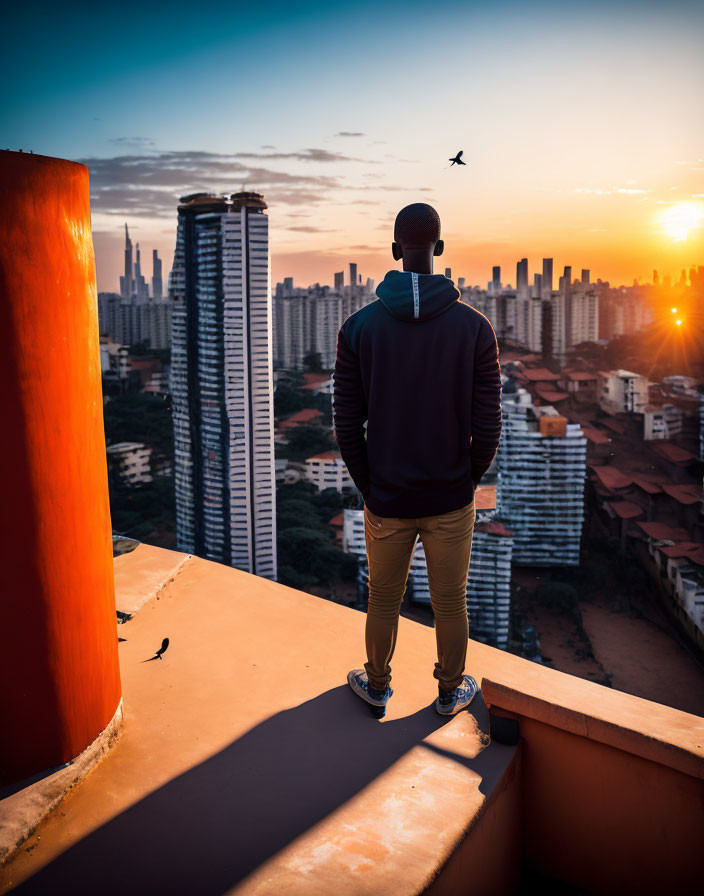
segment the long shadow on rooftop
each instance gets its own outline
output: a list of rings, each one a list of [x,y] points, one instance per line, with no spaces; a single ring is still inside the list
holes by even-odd
[[[216,755],[175,778],[81,840],[16,889],[16,893],[126,894],[159,893],[212,895],[226,892],[292,841],[358,793],[417,744],[448,721],[436,715],[432,705],[402,719],[378,723],[345,685],[267,719]],[[472,760],[446,753],[482,775],[481,791],[486,794],[496,781],[496,764],[493,745]],[[486,707],[478,696],[474,710],[482,729],[486,731]]]

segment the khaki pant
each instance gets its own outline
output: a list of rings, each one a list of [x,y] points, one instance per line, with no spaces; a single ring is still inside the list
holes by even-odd
[[[385,689],[391,678],[390,662],[395,649],[399,615],[416,540],[420,536],[426,556],[431,603],[435,619],[438,660],[433,673],[443,690],[451,690],[460,684],[464,673],[468,643],[467,582],[476,512],[474,499],[463,508],[440,515],[413,519],[379,517],[364,506],[366,544],[369,566],[369,597],[365,636],[368,661],[365,666],[370,684],[377,689]]]

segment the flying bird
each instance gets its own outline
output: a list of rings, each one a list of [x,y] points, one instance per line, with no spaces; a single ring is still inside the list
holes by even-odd
[[[169,637],[163,639],[162,644],[159,650],[157,650],[154,658],[158,657],[161,661],[163,654],[169,646]]]
[[[448,159],[451,163],[450,167],[455,164],[462,165],[466,165],[466,163],[460,159],[463,154],[462,150],[457,153],[456,157]]]

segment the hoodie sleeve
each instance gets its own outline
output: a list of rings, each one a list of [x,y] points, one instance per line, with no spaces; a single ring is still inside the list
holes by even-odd
[[[343,459],[357,488],[364,494],[369,484],[369,474],[364,423],[367,419],[367,404],[363,388],[358,358],[351,348],[341,327],[338,333],[336,363],[334,373],[333,415],[334,434]]]
[[[494,329],[487,319],[480,331],[475,352],[472,409],[472,434],[470,450],[472,463],[472,478],[476,485],[494,460],[499,443],[502,425],[502,412],[501,401],[502,391],[498,345]]]

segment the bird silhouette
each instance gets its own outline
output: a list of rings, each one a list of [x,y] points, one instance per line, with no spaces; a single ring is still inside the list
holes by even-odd
[[[161,661],[163,654],[169,646],[169,637],[163,639],[162,644],[159,650],[157,650],[154,658],[158,657]]]
[[[466,165],[466,163],[460,159],[463,154],[462,150],[457,153],[457,155],[453,158],[448,159],[451,163],[450,167],[455,164],[462,165]]]

